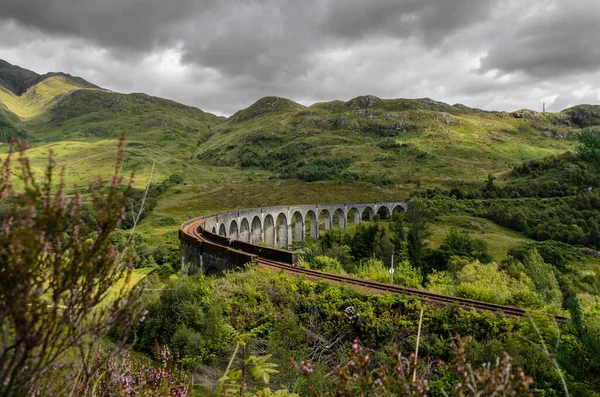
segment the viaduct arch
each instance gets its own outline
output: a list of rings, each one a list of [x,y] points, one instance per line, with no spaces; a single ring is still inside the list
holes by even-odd
[[[351,224],[358,224],[363,221],[372,220],[376,214],[385,214],[389,216],[395,211],[407,211],[408,201],[391,201],[389,202],[352,203],[314,204],[286,206],[258,207],[225,212],[204,217],[204,229],[218,232],[218,234],[231,239],[253,244],[264,242],[286,249],[291,247],[293,241],[304,241],[307,236],[318,238],[320,229],[329,230],[334,227],[346,228]]]

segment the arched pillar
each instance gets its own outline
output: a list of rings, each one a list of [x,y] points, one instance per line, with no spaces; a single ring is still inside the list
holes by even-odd
[[[284,213],[280,213],[277,217],[276,223],[277,231],[277,245],[283,248],[287,248],[289,243],[288,238],[288,230],[290,230],[290,225],[288,225],[287,218]]]
[[[334,211],[332,222],[333,223],[335,223],[337,217],[337,226],[341,228],[346,228],[346,216],[343,210],[344,209],[339,208]]]
[[[263,232],[261,224],[261,221],[259,216],[254,216],[252,220],[251,227],[251,231],[250,242],[252,243],[256,243],[263,242]]]
[[[227,234],[226,227],[224,223],[222,223],[219,228],[219,235],[224,236],[228,235]]]
[[[309,225],[308,229],[310,238],[315,238],[315,239],[319,237],[318,223],[318,219],[316,213],[312,210],[308,210],[305,216],[305,220]],[[305,231],[306,233],[306,228]]]
[[[393,207],[392,214],[392,216],[394,212],[406,213],[404,212],[406,212],[405,208],[402,204],[398,204]]]
[[[294,224],[293,227],[294,231],[293,240],[296,241],[304,241],[305,239],[305,224],[304,219],[302,215],[299,211],[295,211],[292,217],[292,219]]]
[[[321,215],[323,216],[323,220],[324,230],[326,231],[331,230],[332,226],[332,216],[329,210],[325,209],[320,210],[319,219],[319,224]]]
[[[239,239],[239,231],[237,223],[237,221],[233,220],[232,220],[230,224],[228,237],[235,240]]]
[[[264,237],[263,241],[268,244],[275,245],[276,243],[275,222],[272,215],[269,214],[265,216],[264,227]]]
[[[249,222],[247,218],[243,218],[240,224],[239,237],[240,240],[246,242],[250,242],[250,227]]]
[[[373,221],[373,218],[375,214],[375,212],[373,208],[369,206],[368,206],[364,208],[361,215],[361,220],[364,220]]]
[[[381,220],[391,219],[391,213],[388,207],[384,205],[381,205],[377,210],[377,214],[379,215]]]
[[[346,216],[347,221],[351,221],[354,224],[359,224],[361,220],[361,214],[360,212],[357,208],[353,207],[348,210],[348,212]]]

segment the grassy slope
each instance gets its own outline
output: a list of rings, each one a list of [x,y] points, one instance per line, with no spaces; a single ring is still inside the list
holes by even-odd
[[[522,161],[559,153],[573,148],[574,141],[543,136],[542,131],[568,133],[574,131],[563,124],[569,118],[564,114],[540,114],[535,112],[512,114],[496,112],[485,112],[458,105],[452,106],[428,100],[382,100],[372,97],[360,97],[348,102],[319,103],[307,108],[279,98],[264,98],[215,129],[215,135],[198,148],[198,156],[215,164],[239,165],[239,155],[252,151],[260,156],[290,153],[300,151],[304,161],[318,158],[349,157],[354,161],[349,170],[362,174],[375,174],[388,176],[398,184],[413,188],[418,184],[450,186],[458,181],[483,181],[489,173],[503,173]],[[384,139],[409,146],[404,148],[382,149],[378,146]]]
[[[94,180],[96,176],[109,174],[114,164],[118,139],[123,132],[126,136],[127,142],[124,172],[137,171],[137,185],[144,185],[149,175],[152,162],[156,162],[154,180],[160,181],[173,173],[182,174],[187,181],[200,182],[204,175],[188,165],[192,152],[196,149],[199,140],[206,139],[211,127],[222,121],[220,117],[170,101],[141,94],[124,95],[95,89],[71,89],[65,76],[55,76],[38,83],[21,96],[17,96],[6,90],[2,90],[4,96],[0,98],[0,102],[5,103],[9,111],[20,107],[20,112],[10,111],[19,117],[19,125],[29,133],[32,147],[28,152],[33,161],[33,166],[39,169],[45,165],[48,150],[53,149],[62,165],[67,166],[67,183],[85,183]],[[6,151],[9,145],[4,145]]]
[[[28,152],[38,170],[45,165],[48,149],[54,149],[61,164],[67,166],[67,182],[84,183],[111,172],[117,139],[124,132],[127,138],[125,173],[136,168],[138,187],[146,182],[152,162],[157,162],[153,181],[160,181],[173,172],[184,176],[185,184],[170,190],[161,198],[154,212],[138,227],[152,242],[176,241],[176,229],[181,222],[198,215],[234,208],[291,203],[383,200],[404,197],[418,186],[450,186],[459,181],[481,185],[489,173],[502,174],[521,161],[559,153],[573,148],[574,141],[543,136],[573,133],[571,119],[584,120],[596,108],[547,114],[524,111],[512,113],[484,112],[459,105],[451,106],[429,100],[382,100],[372,97],[360,97],[348,102],[320,103],[306,107],[282,98],[264,98],[227,120],[174,102],[141,94],[123,95],[93,88],[69,76],[53,75],[32,86],[20,97],[0,86],[0,115],[31,135],[32,148]],[[278,173],[277,169],[240,168],[239,155],[253,150],[258,154],[299,152],[304,160],[349,157],[353,160],[349,170],[362,174],[382,174],[393,179],[395,184],[381,187],[365,182],[320,181],[311,183],[294,180],[267,180]],[[496,259],[502,259],[511,244],[526,239],[486,221],[468,219],[486,225],[486,237]],[[466,220],[450,218],[434,225],[432,242],[435,246],[453,223],[460,229]],[[410,145],[403,148],[383,149],[378,146],[384,140]]]
[[[508,251],[516,245],[522,242],[529,242],[534,241],[519,233],[498,225],[491,221],[481,218],[466,216],[443,216],[436,219],[431,228],[432,234],[429,239],[430,243],[434,248],[438,248],[452,228],[460,232],[468,233],[471,237],[487,241],[489,252],[496,262],[506,259]]]

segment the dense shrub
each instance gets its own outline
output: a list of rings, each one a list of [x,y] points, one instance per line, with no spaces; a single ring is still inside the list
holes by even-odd
[[[97,216],[97,228],[91,231],[85,221],[78,191],[69,198],[64,193],[65,188],[64,173],[57,179],[56,162],[51,153],[45,172],[41,178],[35,175],[28,159],[22,152],[17,161],[18,168],[12,168],[13,153],[9,154],[0,166],[0,200],[7,205],[9,216],[3,219],[0,229],[0,320],[1,327],[0,350],[0,395],[22,395],[49,368],[69,356],[75,358],[81,378],[77,381],[85,387],[93,381],[90,370],[92,357],[106,331],[114,324],[119,323],[121,331],[115,345],[116,350],[127,336],[130,328],[139,318],[139,290],[127,287],[132,267],[123,255],[118,254],[112,243],[112,234],[124,214],[125,196],[120,192],[123,184],[126,193],[130,185],[118,171],[122,165],[122,151],[119,150],[115,172],[108,181],[99,180],[98,186],[90,186],[92,207]],[[21,188],[15,189],[13,185],[14,174],[19,175]],[[121,288],[115,285],[121,281]]]
[[[366,348],[373,349],[370,359],[374,368],[393,368],[395,356],[387,353],[395,346],[402,357],[409,357],[414,352],[420,307],[418,302],[398,296],[368,294],[348,287],[303,279],[266,271],[252,270],[245,272],[228,274],[222,279],[210,281],[201,277],[186,277],[170,282],[149,307],[146,322],[137,329],[141,346],[150,346],[154,340],[165,340],[177,357],[182,357],[188,368],[195,370],[205,386],[212,388],[225,369],[237,343],[230,338],[227,323],[233,326],[237,335],[255,335],[245,340],[244,354],[241,347],[230,368],[242,369],[243,357],[272,355],[268,359],[279,372],[271,374],[271,384],[282,385],[291,392],[307,395],[306,383],[298,382],[296,371],[288,365],[290,356],[300,363],[304,360],[311,362],[310,382],[316,392],[325,393],[331,390],[331,368],[347,366],[349,360],[344,352],[351,347],[355,337],[360,338]],[[455,334],[472,335],[474,340],[464,353],[473,370],[488,362],[494,362],[507,350],[513,357],[512,364],[537,377],[531,387],[542,393],[561,388],[560,380],[550,359],[523,339],[537,340],[537,332],[524,321],[507,319],[494,314],[470,312],[454,307],[443,308],[425,308],[419,355],[421,361],[417,374],[426,374],[432,395],[439,395],[441,389],[449,391],[458,384],[458,380],[449,369],[439,364],[439,360],[451,361],[453,356],[449,347]],[[492,265],[476,265],[479,269],[467,270],[460,276],[465,284],[476,286],[474,290],[465,289],[467,293],[486,294],[493,288],[505,289],[507,283],[499,270]],[[549,339],[556,335],[552,322],[537,319],[538,326]],[[382,275],[390,276],[381,262],[372,260],[371,265]],[[246,390],[259,390],[261,383],[247,377]],[[517,295],[519,282],[509,288],[513,302]],[[239,379],[227,383],[239,392]],[[502,292],[503,302],[512,301]],[[491,285],[485,285],[485,280],[492,280]]]
[[[183,277],[176,280],[168,281],[160,296],[147,305],[147,313],[145,321],[139,325],[136,331],[138,338],[136,348],[152,356],[156,345],[168,345],[176,356],[188,364],[199,364],[206,360],[215,360],[225,347],[221,341],[224,330],[225,319],[223,315],[223,305],[219,298],[213,296],[211,283],[200,277]]]
[[[452,266],[455,271],[434,272],[428,276],[427,289],[442,293],[477,300],[501,304],[515,305],[525,307],[544,307],[544,299],[535,291],[535,287],[531,279],[525,276],[518,279],[513,278],[495,263],[483,264],[476,260],[472,262],[457,261]]]

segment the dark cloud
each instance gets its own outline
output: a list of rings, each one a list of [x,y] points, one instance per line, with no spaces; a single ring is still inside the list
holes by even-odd
[[[327,10],[327,17],[321,26],[323,32],[332,32],[343,37],[354,39],[373,34],[403,38],[414,37],[421,38],[429,47],[434,47],[449,36],[485,20],[494,9],[499,0],[446,0],[442,1],[430,0],[385,0],[373,1],[351,0],[339,0],[331,2]]]
[[[452,103],[459,102],[472,106],[511,110],[526,107],[538,108],[543,100],[550,104],[570,103],[580,98],[588,101],[598,98],[600,53],[595,44],[600,37],[600,29],[597,25],[600,3],[595,0],[534,0],[530,2],[490,0],[179,0],[0,0],[0,57],[38,72],[62,71],[81,76],[101,86],[120,91],[142,91],[180,101],[223,114],[229,114],[265,95],[281,95],[309,104],[316,101],[350,98],[368,93],[384,97],[430,97]]]
[[[598,23],[600,19],[600,2],[594,0],[590,1],[571,1],[551,2],[534,14],[526,17],[504,36],[499,37],[493,44],[489,52],[481,61],[481,72],[496,70],[502,73],[524,73],[536,78],[549,78],[583,72],[594,72],[600,70],[600,48],[598,44],[600,37],[600,29]]]
[[[57,0],[2,0],[0,19],[12,19],[24,25],[52,34],[86,38],[106,47],[123,47],[142,51],[151,49],[158,44],[167,44],[173,39],[169,34],[169,27],[193,16],[196,10],[208,10],[219,0],[205,0],[201,1],[189,0],[166,1],[161,0]]]

